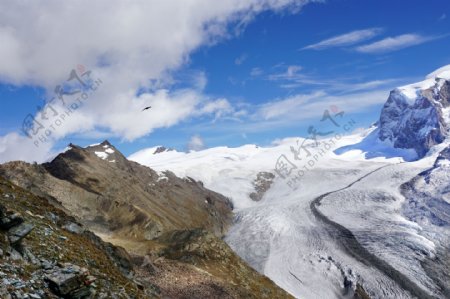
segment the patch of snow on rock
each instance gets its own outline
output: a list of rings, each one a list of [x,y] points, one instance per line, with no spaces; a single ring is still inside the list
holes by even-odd
[[[104,152],[95,151],[95,154],[100,158],[104,160],[108,158],[108,154]]]

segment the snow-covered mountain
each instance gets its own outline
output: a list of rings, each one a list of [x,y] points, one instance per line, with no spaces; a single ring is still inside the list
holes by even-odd
[[[450,65],[432,74],[423,82],[399,88],[393,91],[384,107],[378,125],[358,134],[320,140],[320,145],[305,145],[310,154],[296,159],[292,154],[305,139],[299,138],[288,138],[270,147],[247,145],[237,148],[220,147],[186,153],[174,151],[155,153],[156,148],[146,149],[131,155],[130,159],[160,171],[169,170],[182,177],[191,177],[204,183],[205,187],[229,197],[235,206],[235,221],[226,237],[227,243],[246,261],[257,270],[266,275],[297,298],[371,298],[437,298],[448,297],[448,277],[449,273],[448,254],[448,189],[448,150],[444,150],[450,143],[446,138],[449,121],[449,89]],[[278,165],[284,165],[284,172],[279,172]]]
[[[443,142],[447,135],[448,127],[448,117],[450,101],[450,67],[449,65],[429,75],[425,81],[401,87],[392,91],[382,110],[379,122],[379,137],[381,141],[389,140],[395,148],[409,149],[414,149],[419,158],[423,157],[429,150],[433,146]]]
[[[279,145],[269,148],[246,146],[238,148],[215,148],[197,152],[186,153],[174,152],[151,154],[154,149],[137,153],[129,158],[161,171],[169,168],[178,175],[191,177],[204,182],[205,186],[232,199],[236,215],[235,222],[225,239],[229,245],[252,266],[298,298],[338,298],[349,296],[362,289],[373,298],[380,298],[383,293],[392,298],[410,298],[409,293],[395,283],[394,279],[385,275],[381,270],[354,259],[340,242],[339,237],[330,233],[326,225],[317,219],[311,211],[311,203],[322,195],[342,188],[381,167],[388,167],[383,171],[372,174],[350,190],[328,195],[319,209],[324,215],[350,229],[361,242],[372,253],[386,252],[385,259],[394,266],[408,267],[414,264],[419,265],[423,256],[404,256],[399,254],[407,245],[433,255],[433,243],[422,236],[419,225],[403,216],[399,208],[405,200],[398,190],[399,186],[433,165],[433,157],[410,163],[398,164],[399,159],[378,158],[367,161],[361,151],[351,151],[339,156],[330,151],[318,161],[316,165],[304,174],[294,190],[287,185],[287,180],[277,176],[260,201],[253,201],[250,196],[256,189],[254,182],[260,172],[273,172],[278,156],[290,153],[290,147],[296,144],[295,140],[286,140]],[[335,146],[336,148],[357,142],[364,138],[364,134],[343,137]],[[424,271],[407,273],[412,279],[416,276],[429,284],[419,287],[425,289],[432,284]],[[411,240],[405,244],[394,242],[400,235]],[[435,285],[429,292],[437,291]],[[387,254],[386,247],[392,255]]]
[[[424,81],[400,87],[392,90],[381,111],[380,118],[367,136],[360,142],[337,149],[336,153],[341,154],[348,151],[357,150],[363,151],[368,159],[376,157],[400,157],[404,160],[413,161],[424,157],[434,145],[442,143],[449,136],[450,122],[450,65],[439,69],[428,75]]]

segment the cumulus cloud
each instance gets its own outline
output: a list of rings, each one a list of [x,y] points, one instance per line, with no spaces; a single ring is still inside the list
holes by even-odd
[[[205,145],[203,140],[199,135],[196,135],[192,136],[187,145],[188,150],[191,151],[199,151],[205,148]]]
[[[51,153],[51,149],[54,143],[49,142],[43,143],[35,146],[32,140],[27,137],[20,135],[17,133],[10,133],[4,136],[0,136],[0,163],[2,163],[14,160],[20,160],[28,162],[44,162],[55,156]]]
[[[52,87],[66,77],[69,70],[78,63],[83,63],[90,67],[102,70],[108,77],[116,74],[123,85],[132,88],[140,84],[145,85],[149,79],[159,78],[162,72],[179,66],[187,59],[190,52],[202,44],[215,42],[227,36],[227,25],[244,19],[250,21],[253,15],[269,9],[278,10],[289,7],[299,7],[307,1],[301,0],[247,0],[213,1],[202,0],[176,1],[141,1],[101,0],[94,3],[87,1],[72,1],[42,0],[29,3],[14,1],[1,1],[0,6],[0,39],[2,43],[2,53],[0,67],[0,73],[3,79],[12,83],[31,83]]]
[[[360,46],[355,49],[359,52],[366,53],[379,53],[390,52],[413,46],[425,43],[439,38],[434,36],[428,37],[417,34],[404,34],[394,37],[389,37],[370,44]]]
[[[311,0],[239,0],[219,1],[197,0],[177,1],[173,0],[161,1],[123,1],[119,0],[77,1],[40,0],[29,2],[7,0],[0,2],[0,82],[18,86],[27,85],[41,86],[47,90],[49,99],[53,96],[55,87],[68,79],[69,73],[76,65],[82,64],[92,71],[92,75],[102,80],[103,84],[51,137],[56,139],[70,134],[100,130],[130,140],[144,136],[158,128],[171,126],[191,117],[209,114],[214,118],[225,115],[232,110],[225,102],[204,96],[203,89],[207,81],[205,75],[201,73],[190,89],[171,90],[172,73],[189,61],[190,53],[201,46],[213,44],[230,37],[233,33],[229,29],[232,24],[242,29],[259,13],[269,10],[277,11],[286,10],[295,12]],[[142,107],[152,105],[152,110],[141,113]],[[16,139],[9,136],[7,144]]]
[[[370,28],[368,29],[358,30],[335,36],[324,40],[317,43],[306,46],[301,50],[321,50],[333,47],[346,46],[355,44],[372,38],[378,35],[382,32],[382,28]]]
[[[210,101],[202,107],[195,112],[195,115],[199,115],[206,114],[210,115],[213,114],[214,116],[214,120],[216,120],[220,118],[225,115],[230,115],[234,114],[235,110],[229,102],[229,101],[223,98],[212,101]]]

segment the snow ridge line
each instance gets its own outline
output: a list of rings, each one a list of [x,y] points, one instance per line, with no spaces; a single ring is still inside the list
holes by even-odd
[[[334,237],[339,244],[354,258],[367,266],[371,266],[379,270],[405,290],[409,292],[413,296],[422,299],[435,298],[426,292],[409,279],[409,278],[394,268],[385,261],[372,254],[358,242],[356,238],[350,230],[339,224],[331,220],[318,210],[317,207],[321,205],[321,200],[331,194],[339,192],[347,189],[374,173],[382,169],[393,165],[385,165],[366,174],[348,185],[347,186],[334,191],[328,192],[317,197],[310,203],[310,208],[314,216],[319,220],[324,223],[328,232],[332,236],[337,236],[339,237]],[[397,165],[405,162],[394,164]]]

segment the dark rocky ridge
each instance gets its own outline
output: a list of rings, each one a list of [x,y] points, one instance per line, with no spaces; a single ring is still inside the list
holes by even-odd
[[[99,145],[83,148],[71,144],[69,150],[59,155],[52,162],[39,165],[32,165],[21,162],[12,162],[0,166],[0,174],[40,195],[46,195],[61,203],[62,207],[73,214],[78,215],[81,222],[94,232],[112,234],[117,237],[152,240],[166,231],[189,228],[205,228],[220,237],[231,221],[232,204],[228,199],[219,194],[205,188],[202,184],[191,179],[180,179],[170,172],[159,174],[149,168],[128,160],[107,141]],[[109,153],[105,159],[99,157],[97,153],[105,153],[106,149]]]

